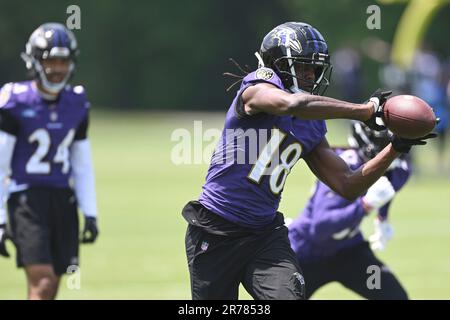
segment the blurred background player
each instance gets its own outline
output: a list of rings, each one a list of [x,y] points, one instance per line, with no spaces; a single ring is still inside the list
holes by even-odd
[[[9,83],[3,86],[0,95],[0,234],[0,255],[9,256],[5,246],[6,232],[6,199],[9,214],[8,229],[17,250],[17,266],[25,268],[28,286],[28,299],[55,299],[60,279],[69,266],[78,265],[79,228],[77,204],[85,215],[85,225],[82,237],[82,243],[95,242],[98,232],[96,221],[97,212],[93,170],[90,145],[87,135],[89,106],[82,86],[70,87],[68,83],[74,73],[76,56],[78,52],[77,42],[72,32],[66,29],[62,24],[46,23],[35,30],[30,37],[22,57],[33,77],[31,81]]]
[[[378,259],[371,250],[383,250],[393,234],[393,230],[387,219],[389,206],[396,193],[406,184],[411,172],[410,165],[407,154],[403,155],[394,161],[384,175],[368,189],[367,193],[354,201],[350,201],[340,196],[323,183],[318,180],[314,192],[301,215],[291,222],[287,221],[291,244],[298,258],[306,280],[306,297],[310,298],[316,290],[328,283],[336,281],[358,294],[368,299],[407,299],[407,294],[398,280],[390,271],[383,262]],[[354,170],[364,163],[370,160],[388,144],[390,134],[387,130],[378,132],[372,130],[362,123],[354,121],[352,125],[352,131],[349,137],[349,143],[352,148],[340,148],[336,149],[337,154]],[[378,213],[374,221],[375,232],[370,238],[371,248],[360,231],[360,223],[372,212]],[[367,285],[367,280],[370,275],[367,271],[368,267],[373,265],[379,266],[381,271],[381,288],[370,289]]]
[[[430,105],[440,121],[436,126],[435,131],[438,135],[438,170],[439,174],[446,172],[447,168],[445,161],[445,155],[446,137],[449,123],[450,103],[449,98],[450,94],[449,90],[450,86],[450,66],[445,64],[436,53],[425,45],[421,49],[416,52],[412,67],[411,88],[412,94],[420,97]]]
[[[353,171],[330,147],[325,136],[326,130],[324,119],[343,118],[362,120],[378,130],[385,130],[380,114],[389,92],[376,92],[366,104],[355,104],[322,96],[329,83],[331,69],[327,44],[318,30],[306,23],[288,22],[276,27],[265,36],[258,55],[259,69],[243,77],[241,86],[226,116],[224,130],[213,156],[199,201],[191,201],[183,208],[183,216],[189,224],[186,233],[186,251],[191,281],[192,299],[237,299],[239,284],[243,284],[248,293],[255,299],[304,299],[304,281],[295,255],[290,246],[283,215],[277,211],[287,175],[298,160],[302,157],[315,175],[342,196],[355,199],[379,178],[400,153],[414,145],[425,142],[395,138],[376,156]],[[246,139],[246,135],[253,132],[260,140]],[[256,152],[258,145],[263,149]],[[265,135],[268,141],[262,140]]]

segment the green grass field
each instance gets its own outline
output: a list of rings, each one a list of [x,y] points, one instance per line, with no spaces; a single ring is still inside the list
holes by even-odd
[[[97,244],[81,246],[81,290],[69,290],[63,277],[59,295],[59,299],[190,299],[189,281],[184,250],[184,236],[186,224],[180,213],[184,204],[199,195],[208,164],[175,166],[171,161],[171,150],[174,144],[170,139],[172,131],[176,128],[186,128],[193,131],[193,120],[204,120],[203,127],[222,128],[223,114],[188,114],[118,113],[95,112],[92,117],[91,135],[96,171],[101,233]],[[391,220],[396,232],[386,251],[379,255],[387,263],[400,279],[413,299],[450,299],[450,155],[446,151],[447,173],[438,173],[436,166],[436,153],[433,145],[423,149],[418,160],[419,175],[415,176],[394,201],[391,212]],[[280,210],[287,216],[295,217],[306,201],[314,178],[302,161],[298,163],[287,181]],[[16,269],[14,259],[0,259],[0,299],[23,299],[26,295],[24,272]],[[336,284],[331,284],[319,290],[314,299],[352,299],[358,297]],[[335,143],[345,143],[346,132],[342,122],[334,121],[329,124],[328,140]],[[372,219],[368,219],[362,228],[367,232],[371,231]],[[248,295],[242,290],[241,299],[249,299]],[[13,246],[9,243],[9,252],[14,253]]]

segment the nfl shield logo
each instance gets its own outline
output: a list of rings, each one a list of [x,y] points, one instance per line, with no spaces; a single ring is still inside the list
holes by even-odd
[[[208,249],[209,243],[207,241],[203,241],[201,245],[201,249],[202,251],[206,251]]]
[[[50,115],[50,120],[54,122],[58,120],[58,114],[55,112],[51,112]]]

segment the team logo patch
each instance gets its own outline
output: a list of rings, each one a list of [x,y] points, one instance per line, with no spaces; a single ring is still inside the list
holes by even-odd
[[[301,285],[305,285],[305,281],[303,276],[300,273],[296,272],[295,271],[294,275],[297,280]]]
[[[272,39],[276,42],[278,46],[283,46],[290,49],[300,53],[303,51],[302,45],[298,39],[297,33],[292,28],[286,27],[279,27],[272,31],[271,35]],[[302,29],[300,29],[306,38],[307,37],[306,32]]]
[[[303,275],[297,272],[296,272],[292,275],[294,275],[294,284],[295,288],[294,289],[297,294],[301,297],[304,298],[305,296],[305,281]]]
[[[270,69],[266,68],[261,68],[257,70],[255,75],[257,79],[268,80],[272,79],[274,75],[274,71]]]
[[[203,241],[201,245],[201,249],[202,251],[206,251],[208,249],[209,245],[210,244],[206,241]]]

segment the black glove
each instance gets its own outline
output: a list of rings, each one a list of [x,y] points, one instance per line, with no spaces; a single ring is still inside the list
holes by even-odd
[[[84,229],[82,233],[82,243],[94,243],[99,233],[97,226],[96,218],[92,217],[85,217],[85,222]]]
[[[6,224],[2,224],[1,226],[0,224],[0,255],[7,258],[10,257],[10,256],[6,248],[6,241],[9,237],[10,238],[7,231]]]
[[[402,153],[408,153],[413,145],[425,145],[427,142],[424,140],[436,138],[438,134],[434,133],[431,133],[427,135],[423,137],[415,139],[407,139],[396,136],[398,135],[393,134],[390,139],[393,147],[395,151]]]
[[[383,111],[385,102],[386,102],[388,97],[393,91],[382,91],[379,89],[374,93],[373,93],[369,99],[369,102],[375,103],[375,111],[370,119],[364,122],[369,128],[373,130],[380,131],[386,130],[386,126],[380,123],[385,123],[384,118],[384,113]],[[376,119],[382,119],[378,124]]]

